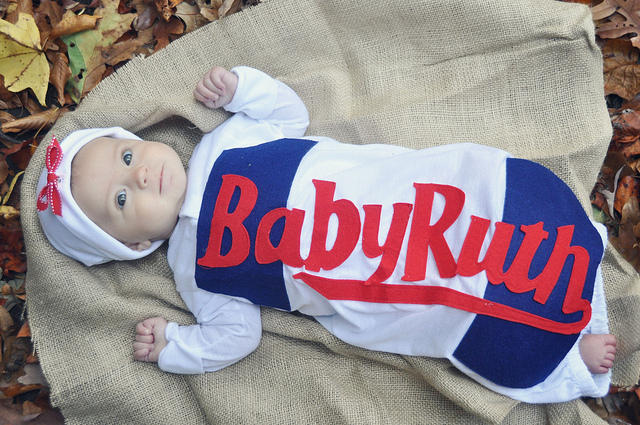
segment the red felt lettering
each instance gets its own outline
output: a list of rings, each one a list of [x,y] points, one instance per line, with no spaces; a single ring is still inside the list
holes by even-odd
[[[336,184],[332,182],[319,180],[313,180],[316,191],[313,228],[309,254],[305,262],[306,269],[310,271],[329,270],[336,268],[350,256],[359,240],[361,223],[358,208],[350,201],[345,199],[333,200]],[[330,217],[335,214],[338,219],[338,225],[336,239],[331,249],[327,250],[327,236]]]
[[[503,270],[509,248],[515,228],[514,225],[502,222],[495,222],[495,231],[488,249],[482,262],[482,265],[486,272],[489,282],[496,285],[504,282],[504,274]]]
[[[465,195],[463,191],[458,188],[446,185],[414,183],[416,190],[414,206],[414,211],[408,243],[405,270],[402,280],[407,281],[419,281],[425,278],[427,264],[428,250],[431,248],[441,278],[450,278],[456,276],[456,263],[443,233],[458,219],[464,205]],[[444,210],[439,220],[435,224],[430,225],[434,197],[436,192],[444,196],[445,200]]]
[[[362,248],[365,255],[370,258],[382,256],[379,266],[376,270],[365,283],[366,285],[379,283],[384,281],[391,276],[396,266],[400,253],[413,205],[405,203],[397,203],[393,205],[394,210],[388,234],[384,244],[380,246],[378,240],[380,224],[381,205],[364,205],[365,216],[363,228],[362,243]]]
[[[568,314],[579,311],[582,311],[590,317],[591,313],[591,306],[590,302],[582,298],[582,294],[590,260],[589,252],[583,247],[579,246],[569,246],[573,235],[574,229],[574,225],[563,226],[558,228],[558,234],[552,255],[549,261],[552,265],[561,269],[569,254],[574,256],[574,261],[563,305],[563,313]],[[540,299],[535,299],[540,302],[545,301],[549,295],[543,290],[540,294]],[[555,266],[555,263],[563,265],[561,266]]]
[[[522,293],[530,291],[538,287],[540,282],[544,280],[544,271],[535,279],[528,279],[529,270],[534,256],[542,241],[548,239],[548,232],[543,230],[543,222],[532,225],[521,225],[520,228],[525,234],[520,246],[507,272],[504,273],[503,278],[505,284],[510,291],[514,293]],[[557,275],[554,283],[558,280]]]
[[[202,267],[230,267],[240,265],[247,257],[250,250],[250,238],[243,222],[251,212],[257,200],[258,192],[256,185],[248,178],[236,175],[222,175],[223,181],[214,207],[206,253],[196,262]],[[227,254],[221,255],[222,240],[225,228],[231,232],[232,238],[232,246]],[[240,197],[237,205],[233,212],[229,211],[231,199],[236,188],[240,190]]]
[[[514,229],[513,225],[500,222],[496,223],[496,230],[484,260],[478,263],[478,257],[490,223],[487,219],[472,216],[472,220],[458,259],[458,274],[469,277],[486,270],[488,279],[494,285],[504,283],[511,292],[520,293],[535,290],[533,299],[541,304],[545,304],[556,285],[568,256],[573,254],[574,260],[562,310],[566,314],[580,311],[584,313],[582,321],[590,319],[592,306],[582,296],[590,259],[588,251],[580,246],[570,246],[574,230],[574,225],[557,227],[557,235],[553,250],[542,272],[532,280],[528,276],[532,260],[541,242],[548,238],[548,232],[544,231],[542,222],[528,226],[522,225],[521,230],[526,234],[508,271],[503,271],[506,256]]]
[[[585,311],[585,307],[590,305],[587,301],[581,298],[590,259],[588,252],[585,248],[578,246],[570,246],[574,230],[573,225],[559,227],[553,250],[543,270],[533,281],[533,285],[536,290],[534,294],[534,300],[542,304],[545,304],[558,281],[565,263],[569,255],[573,255],[574,259],[563,307],[563,312],[567,314],[579,311]]]
[[[485,269],[479,261],[480,252],[490,225],[490,220],[471,215],[470,225],[466,235],[458,258],[457,267],[457,274],[467,277],[476,275]]]
[[[257,231],[255,246],[255,257],[257,262],[261,264],[268,264],[278,260],[292,267],[302,267],[304,264],[300,254],[300,238],[305,212],[299,209],[276,208],[264,215],[259,224]],[[269,238],[273,225],[281,218],[285,219],[284,229],[279,243],[277,247],[273,246]]]

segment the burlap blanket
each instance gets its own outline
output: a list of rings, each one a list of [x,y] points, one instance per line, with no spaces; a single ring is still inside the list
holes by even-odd
[[[191,93],[201,74],[215,64],[228,67],[243,64],[259,68],[291,85],[308,105],[312,122],[308,134],[324,135],[350,143],[387,143],[419,148],[457,142],[474,142],[498,147],[548,166],[570,185],[588,211],[590,193],[609,143],[611,128],[604,100],[600,51],[595,44],[592,20],[587,7],[548,0],[407,0],[396,2],[364,0],[270,0],[189,34],[149,58],[135,60],[101,83],[75,112],[63,116],[51,131],[61,138],[78,128],[120,125],[147,139],[169,143],[186,159],[202,134],[220,124],[228,115],[197,104]],[[258,350],[242,361],[219,372],[196,376],[179,376],[161,372],[155,365],[133,361],[134,323],[156,314],[185,325],[194,322],[175,289],[165,258],[166,245],[150,257],[136,262],[107,264],[88,269],[54,251],[43,235],[36,214],[36,182],[44,163],[44,148],[38,148],[22,184],[22,209],[28,261],[28,314],[37,349],[54,401],[70,424],[200,424],[352,423],[383,424],[428,423],[580,424],[603,423],[581,400],[557,405],[526,405],[495,394],[457,372],[447,361],[399,356],[357,349],[338,341],[312,319],[263,308],[263,340]],[[607,251],[604,268],[611,327],[619,339],[619,353],[613,376],[614,385],[635,385],[640,374],[640,290],[638,275],[612,250]]]

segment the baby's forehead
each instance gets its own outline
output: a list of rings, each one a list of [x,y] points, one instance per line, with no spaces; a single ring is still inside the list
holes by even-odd
[[[118,146],[125,144],[139,143],[140,140],[115,138],[107,136],[104,136],[93,139],[81,148],[79,150],[74,157],[72,161],[72,167],[77,163],[86,161],[88,160],[92,162],[96,160],[104,160],[104,153],[110,149],[115,148]]]

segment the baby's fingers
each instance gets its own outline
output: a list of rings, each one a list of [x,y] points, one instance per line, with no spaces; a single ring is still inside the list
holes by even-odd
[[[154,336],[153,334],[149,335],[136,334],[135,341],[138,342],[148,344],[152,344],[154,341]]]
[[[134,352],[134,359],[141,361],[149,361],[149,354],[154,350],[154,344],[147,344],[136,342],[133,344]]]
[[[199,101],[206,105],[207,107],[212,108],[216,108],[216,102],[219,98],[218,94],[213,93],[209,93],[205,95],[200,92],[196,91],[194,91],[194,97]]]
[[[149,335],[152,333],[151,329],[150,329],[146,326],[144,322],[138,322],[136,326],[136,333],[140,335]]]
[[[216,69],[214,69],[207,74],[201,81],[204,88],[205,88],[211,92],[219,95],[223,95],[226,93],[226,89],[225,85],[222,81],[222,73]]]

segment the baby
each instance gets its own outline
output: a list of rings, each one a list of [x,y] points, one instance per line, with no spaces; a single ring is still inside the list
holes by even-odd
[[[186,173],[176,152],[164,144],[142,140],[122,128],[80,130],[47,147],[47,168],[40,178],[38,206],[42,227],[55,249],[87,265],[144,257],[169,238],[168,258],[180,295],[196,318],[197,325],[181,326],[158,317],[138,323],[133,348],[137,360],[156,362],[162,370],[177,373],[200,373],[218,370],[242,359],[257,347],[261,338],[260,305],[312,315],[334,335],[355,346],[401,354],[448,358],[461,371],[495,391],[526,402],[553,402],[607,394],[616,347],[615,337],[609,334],[600,266],[607,237],[603,227],[592,222],[568,187],[546,168],[496,149],[472,144],[447,145],[418,151],[391,145],[352,145],[321,137],[304,137],[309,120],[304,104],[288,86],[255,69],[240,66],[230,71],[217,67],[207,72],[195,88],[195,98],[210,108],[223,108],[234,114],[197,144]]]

